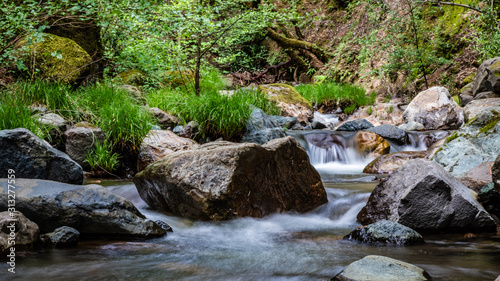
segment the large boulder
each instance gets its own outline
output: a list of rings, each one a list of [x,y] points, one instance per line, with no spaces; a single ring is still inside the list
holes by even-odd
[[[374,127],[370,122],[365,119],[355,119],[357,120],[348,121],[344,123],[337,128],[337,131],[358,131],[368,129]]]
[[[70,158],[76,162],[86,170],[90,169],[90,165],[85,161],[87,154],[93,151],[97,142],[102,144],[106,139],[104,132],[99,128],[86,122],[80,122],[67,131],[65,132],[66,142],[66,152]]]
[[[77,229],[81,234],[106,235],[111,237],[122,236],[145,238],[160,236],[166,233],[160,226],[144,217],[131,202],[120,196],[114,194],[104,187],[96,185],[90,185],[84,186],[67,184],[44,180],[22,179],[16,179],[15,183],[16,189],[16,209],[22,212],[28,218],[39,225],[41,233],[49,233],[62,226],[68,226]],[[0,179],[0,209],[7,209],[7,179]]]
[[[5,211],[0,213],[0,253],[9,252],[10,254],[10,248],[13,247],[18,250],[33,248],[38,244],[40,231],[38,225],[24,216],[21,212],[11,212]],[[1,209],[7,211],[7,207]],[[16,240],[8,240],[14,237]],[[12,241],[15,241],[15,245],[12,244]],[[8,202],[6,198],[4,202]]]
[[[166,130],[151,130],[146,136],[143,141],[140,148],[140,152],[137,159],[137,170],[141,171],[150,164],[159,160],[169,154],[178,151],[193,149],[198,146],[198,143],[190,139],[181,137],[170,131]]]
[[[51,147],[27,129],[19,128],[17,129],[0,131],[0,178],[7,178],[7,174],[8,170],[13,170],[17,178],[26,178],[45,179],[75,184],[82,184],[83,180],[83,171],[81,166],[70,158],[64,153]]]
[[[398,260],[383,256],[369,255],[360,260],[353,262],[341,272],[330,280],[335,281],[364,281],[368,280],[373,281],[399,281],[403,280],[408,281],[418,281],[431,280],[430,275],[423,269],[414,265]]]
[[[409,161],[413,159],[424,158],[428,155],[426,151],[403,151],[389,154],[381,156],[377,158],[371,162],[364,168],[363,173],[382,174],[391,174],[401,167],[405,165]]]
[[[28,45],[28,39],[21,40],[16,47],[27,47],[27,51],[25,55],[36,64],[28,64],[30,72],[37,73],[42,77],[61,82],[70,83],[76,82],[80,78],[86,75],[90,70],[89,65],[91,58],[87,52],[79,45],[74,41],[70,39],[50,34],[44,34],[44,41]],[[34,67],[39,70],[30,69]]]
[[[485,110],[479,114],[451,136],[447,138],[446,142],[436,154],[431,159],[443,167],[453,175],[459,177],[465,176],[471,169],[482,163],[490,161],[494,161],[495,157],[500,154],[500,112],[494,110],[490,111]]]
[[[397,127],[392,125],[384,124],[379,126],[370,128],[364,129],[364,131],[372,132],[377,134],[385,139],[387,139],[393,141],[398,144],[403,145],[407,143],[408,141],[408,136],[405,130],[400,129]]]
[[[477,95],[483,92],[493,92],[497,95],[500,95],[500,57],[497,57],[484,61],[479,67],[472,83],[472,91],[473,97],[477,98]]]
[[[473,192],[432,161],[417,159],[411,161],[391,175],[374,189],[366,205],[358,214],[357,219],[364,224],[369,224],[385,219],[400,223],[421,233],[484,232],[496,231],[496,225],[493,219],[476,200]]]
[[[390,144],[386,141],[382,137],[375,133],[362,131],[355,134],[353,139],[355,146],[360,153],[365,156],[372,157],[378,157],[390,153]]]
[[[301,96],[294,87],[284,84],[271,84],[267,85],[261,85],[258,87],[258,91],[268,96],[270,100],[274,101],[281,111],[281,115],[291,117],[297,117],[298,121],[302,123],[307,123],[314,118],[313,109],[311,103]]]
[[[453,99],[446,88],[442,87],[432,87],[418,94],[411,102],[403,113],[403,117],[406,123],[415,122],[420,124],[427,130],[450,129],[457,129],[463,124],[464,118],[462,110]]]
[[[241,142],[246,143],[252,143],[263,144],[273,139],[285,137],[286,135],[284,129],[276,119],[272,118],[259,108],[254,108],[248,121],[247,120],[246,131],[242,138]]]
[[[470,102],[463,108],[464,112],[464,118],[465,122],[469,122],[469,121],[474,119],[481,113],[485,111],[490,111],[495,110],[500,111],[500,98],[493,98],[491,99],[482,99],[474,100]]]
[[[373,243],[390,244],[403,245],[420,244],[424,243],[424,239],[419,233],[412,229],[398,223],[386,220],[382,220],[366,226],[361,226],[347,235],[343,239],[345,240],[358,241],[358,242],[371,244]]]
[[[220,141],[205,144],[193,150],[175,152],[154,163],[135,176],[134,181],[141,197],[150,207],[185,217],[206,220],[222,220],[246,216],[261,217],[274,213],[291,211],[307,212],[327,202],[326,193],[318,173],[310,163],[308,155],[299,143],[291,136],[270,141],[262,146],[251,143],[242,144]]]

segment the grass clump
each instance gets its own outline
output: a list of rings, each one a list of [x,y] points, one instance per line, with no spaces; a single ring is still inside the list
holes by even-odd
[[[263,95],[251,90],[239,90],[230,95],[223,95],[215,91],[210,91],[197,96],[193,94],[177,90],[164,90],[148,95],[147,99],[150,106],[159,108],[181,118],[184,122],[195,121],[200,125],[200,132],[203,137],[207,135],[214,138],[222,137],[227,140],[233,140],[241,137],[246,127],[247,122],[252,110],[250,104],[258,107],[268,114],[273,115],[279,114],[279,109]]]
[[[323,83],[316,85],[300,85],[295,88],[301,95],[317,107],[320,105],[334,106],[334,105],[343,107],[345,113],[352,113],[357,107],[372,104],[374,103],[376,96],[375,92],[368,96],[365,90],[357,86],[347,84],[331,83]]]
[[[95,148],[90,152],[86,155],[86,161],[89,165],[92,171],[103,171],[109,173],[114,171],[119,163],[118,158],[119,160],[119,155],[113,152],[113,145],[109,142],[105,141],[104,143],[96,142],[95,144]]]

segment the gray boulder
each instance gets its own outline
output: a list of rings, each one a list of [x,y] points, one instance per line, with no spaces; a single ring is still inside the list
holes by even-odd
[[[43,180],[23,179],[16,179],[16,209],[22,212],[28,218],[39,225],[41,233],[49,233],[62,226],[71,226],[83,234],[91,234],[108,235],[113,237],[122,236],[145,238],[160,236],[167,232],[153,222],[145,218],[130,201],[112,193],[102,186],[95,185],[79,186]],[[0,179],[0,209],[7,209],[7,179]]]
[[[418,94],[411,102],[403,113],[403,117],[406,123],[415,122],[421,124],[426,130],[451,129],[457,129],[463,124],[464,120],[463,112],[453,99],[446,88],[442,87],[432,87]]]
[[[387,140],[387,139],[395,142],[398,144],[406,144],[408,141],[408,136],[405,130],[400,129],[397,127],[392,125],[384,124],[379,126],[366,129],[365,131],[372,132],[377,134]]]
[[[33,117],[40,125],[57,128],[58,129],[64,132],[66,129],[66,121],[60,115],[53,113],[46,113],[42,114],[38,114],[33,116]]]
[[[142,199],[152,208],[172,213],[180,216],[205,220],[224,220],[239,217],[262,217],[270,214],[290,211],[307,212],[327,202],[326,193],[318,173],[310,163],[308,155],[302,146],[291,136],[270,141],[262,146],[248,143],[243,144],[220,141],[205,144],[193,150],[175,152],[152,164],[135,176],[134,182]]]
[[[500,57],[497,57],[487,60],[481,64],[477,71],[476,75],[473,81],[472,89],[472,93],[475,99],[479,93],[491,91],[497,94],[500,94]]]
[[[86,122],[80,122],[67,131],[65,132],[66,142],[66,152],[70,158],[76,162],[86,170],[90,169],[89,163],[85,162],[87,154],[94,150],[96,142],[104,143],[106,137],[103,131],[99,128]]]
[[[401,167],[405,165],[409,161],[413,159],[424,158],[428,155],[426,151],[403,151],[380,156],[371,162],[364,168],[363,173],[382,174],[391,174]]]
[[[385,219],[400,223],[421,233],[430,233],[479,232],[493,232],[497,229],[494,220],[476,200],[473,192],[432,161],[417,159],[409,162],[378,185],[372,193],[366,205],[358,214],[357,219],[364,224],[370,224]]]
[[[174,128],[176,126],[181,123],[181,120],[177,117],[167,113],[162,110],[158,108],[154,107],[155,108],[149,108],[149,110],[153,115],[162,129]]]
[[[80,236],[80,232],[74,228],[66,226],[62,226],[54,230],[53,232],[42,235],[43,243],[47,246],[55,248],[66,248],[73,247],[77,246]]]
[[[403,245],[420,244],[424,243],[424,239],[419,233],[412,229],[398,223],[386,220],[382,220],[375,223],[362,227],[360,227],[344,237],[344,240],[352,240],[370,244],[375,243],[390,244]]]
[[[344,123],[336,129],[338,130],[336,131],[356,131],[365,130],[369,128],[374,127],[370,122],[365,119],[355,119],[357,120],[348,121]]]
[[[398,260],[383,256],[369,255],[360,260],[353,262],[341,272],[330,280],[337,281],[399,281],[403,280],[408,281],[414,281],[431,280],[430,275],[423,269],[414,265]]]
[[[45,179],[75,184],[82,184],[83,180],[83,170],[81,166],[70,158],[67,154],[55,149],[40,139],[27,129],[19,128],[17,129],[0,131],[0,178],[7,178],[7,173],[9,169],[14,170],[16,178],[26,178]]]
[[[196,137],[199,131],[199,124],[195,121],[191,121],[183,127],[181,133],[180,131],[179,136],[186,138],[190,138],[192,139]]]
[[[455,132],[452,136],[448,137],[446,142],[440,149],[431,159],[451,173],[453,176],[462,177],[473,168],[485,162],[494,161],[495,157],[500,154],[500,113],[494,110],[490,111],[484,110],[459,130]]]
[[[276,121],[279,126],[280,127],[286,129],[291,129],[296,125],[300,126],[300,124],[297,118],[298,117],[290,117],[278,116],[272,115],[274,116],[268,116],[272,119]],[[256,115],[259,116],[259,114]]]
[[[465,122],[469,122],[469,121],[474,119],[481,113],[485,111],[490,111],[490,112],[494,110],[500,111],[500,98],[495,98],[491,99],[486,99],[474,100],[470,102],[463,108],[464,112],[464,118]]]
[[[0,213],[0,253],[4,253],[6,252],[10,254],[10,248],[13,247],[18,250],[25,249],[31,249],[37,246],[39,239],[39,233],[40,233],[38,225],[27,218],[20,212],[9,212],[5,211]],[[15,245],[9,244],[9,239],[11,232],[15,233]],[[1,209],[7,211],[7,207]],[[4,202],[8,202],[6,198]]]
[[[250,143],[263,144],[271,140],[284,137],[286,136],[285,132],[283,128],[280,123],[286,123],[285,119],[281,119],[281,120],[273,118],[266,114],[265,112],[258,108],[254,108],[246,126],[247,129],[241,140],[242,143]],[[292,116],[287,118],[293,118]]]

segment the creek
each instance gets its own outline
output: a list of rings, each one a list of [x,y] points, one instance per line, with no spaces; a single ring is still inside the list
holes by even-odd
[[[371,254],[387,256],[414,264],[427,270],[434,280],[494,280],[500,273],[500,237],[487,235],[465,240],[463,235],[424,236],[427,244],[415,246],[398,246],[364,245],[345,241],[341,238],[360,225],[356,221],[356,215],[364,205],[377,182],[373,175],[366,175],[361,172],[370,159],[364,159],[349,146],[351,133],[320,131],[321,134],[333,134],[338,142],[337,147],[326,149],[316,146],[308,141],[308,136],[316,131],[308,132],[289,132],[306,147],[312,163],[320,173],[327,191],[329,202],[309,214],[277,214],[260,219],[242,218],[224,222],[201,222],[166,215],[152,210],[140,199],[133,183],[129,181],[102,181],[102,185],[132,201],[147,218],[166,221],[175,231],[164,237],[143,241],[128,241],[104,239],[82,240],[76,249],[48,249],[36,252],[22,252],[18,258],[17,273],[13,276],[8,276],[10,280],[327,280],[334,276],[350,263]],[[442,137],[442,131],[411,135],[409,144],[403,146],[393,145],[393,151],[410,150],[422,150],[427,147],[426,139]],[[7,273],[1,273],[0,279],[4,279]]]

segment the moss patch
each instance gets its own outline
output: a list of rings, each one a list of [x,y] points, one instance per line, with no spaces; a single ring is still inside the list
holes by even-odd
[[[500,120],[500,112],[494,111],[493,110],[494,116],[486,125],[485,125],[481,128],[479,130],[480,133],[486,133],[488,132],[495,127]]]
[[[123,72],[122,72],[115,77],[115,80],[119,80],[121,83],[134,86],[139,86],[144,85],[145,76],[141,71],[133,69],[130,69]]]
[[[302,96],[300,94],[295,88],[289,85],[277,83],[276,84],[262,85],[258,86],[258,92],[267,94],[271,100],[283,102],[289,104],[301,104],[307,108],[312,110],[312,104]]]

